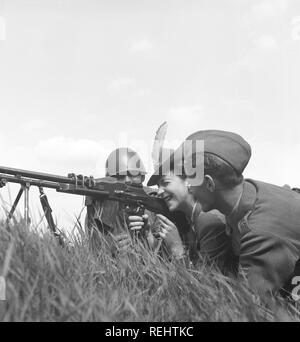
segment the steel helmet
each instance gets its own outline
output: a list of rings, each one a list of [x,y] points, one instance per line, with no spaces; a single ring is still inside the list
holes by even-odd
[[[124,147],[122,148],[118,148],[110,153],[106,161],[105,170],[106,176],[124,176],[128,175],[136,176],[140,174],[145,175],[146,171],[143,163],[138,153],[133,150],[129,148]]]

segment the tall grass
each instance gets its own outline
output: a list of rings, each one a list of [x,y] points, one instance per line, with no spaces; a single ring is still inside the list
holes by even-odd
[[[39,232],[26,229],[21,222],[15,222],[8,232],[4,223],[0,224],[0,273],[6,278],[7,288],[7,300],[0,303],[0,320],[5,321],[159,321],[256,321],[299,320],[298,309],[282,301],[271,309],[264,306],[247,285],[225,277],[215,269],[203,264],[198,269],[188,268],[179,262],[163,259],[148,250],[141,245],[136,245],[130,252],[112,257],[111,250],[104,239],[99,239],[98,247],[94,248],[80,228],[68,237],[68,245],[62,249],[53,237],[47,233],[41,236]]]

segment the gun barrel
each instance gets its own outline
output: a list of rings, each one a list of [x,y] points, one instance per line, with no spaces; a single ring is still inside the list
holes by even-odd
[[[12,175],[18,177],[18,176],[36,179],[39,180],[54,182],[63,183],[75,184],[76,181],[74,179],[67,177],[56,175],[31,171],[20,169],[6,167],[0,166],[0,173],[5,174]]]
[[[90,189],[82,187],[77,187],[71,184],[60,184],[60,185],[57,189],[57,191],[63,193],[80,195],[85,196],[89,196],[100,199],[107,198],[109,197],[110,193],[111,192],[103,190],[97,189]]]
[[[28,178],[29,177],[25,178],[24,177],[20,178],[19,177],[0,173],[0,180],[4,180],[11,183],[16,183],[24,185],[28,184],[39,187],[44,187],[53,189],[57,189],[56,190],[60,188],[60,184],[56,182],[45,181],[41,180]]]

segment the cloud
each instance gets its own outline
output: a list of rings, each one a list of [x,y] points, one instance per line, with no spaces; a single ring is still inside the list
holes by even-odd
[[[183,106],[175,108],[171,108],[169,111],[168,116],[168,120],[181,126],[187,124],[192,125],[199,121],[203,116],[204,114],[203,110],[204,110],[203,106],[199,105],[195,105],[197,106]]]
[[[252,46],[248,48],[246,52],[235,62],[230,66],[230,72],[239,72],[242,70],[247,70],[253,72],[260,68],[267,68],[270,66],[270,62],[274,61],[274,54],[278,51],[279,45],[277,41],[272,34],[267,34],[257,35],[253,34],[251,37],[251,42]]]
[[[33,133],[38,130],[44,127],[45,127],[46,123],[43,121],[38,119],[34,119],[34,120],[29,121],[23,124],[21,129],[27,132],[31,132]]]
[[[144,39],[137,41],[133,42],[130,48],[130,52],[134,54],[136,53],[140,53],[147,52],[153,49],[153,45],[150,41],[146,39]]]
[[[262,141],[254,140],[250,143],[252,147],[252,156],[249,164],[246,169],[245,177],[257,179],[275,184],[281,186],[288,184],[294,187],[299,187],[299,172],[298,168],[292,167],[292,162],[300,152],[300,143],[292,144],[284,139],[278,142],[270,141]],[[276,153],[270,153],[270,151],[276,151]]]
[[[69,169],[73,172],[73,168],[80,170],[80,172],[86,171],[87,172],[95,172],[97,163],[101,160],[103,164],[103,166],[108,153],[112,151],[113,143],[107,141],[99,142],[87,139],[75,139],[62,136],[59,136],[37,142],[39,143],[34,147],[34,153],[40,161],[47,165],[55,165],[57,171]]]
[[[285,13],[287,9],[289,4],[289,0],[265,0],[253,6],[253,14],[258,17],[262,19],[265,17],[272,17],[279,16]]]
[[[290,7],[295,2],[288,0],[261,0],[259,1],[253,1],[253,4],[243,17],[241,31],[244,32],[244,40],[245,46],[238,60],[235,64],[236,70],[242,69],[247,70],[254,71],[262,67],[267,67],[275,60],[269,53],[273,53],[281,48],[285,48],[284,42],[285,26],[289,20],[288,15],[291,9]],[[296,32],[293,26],[293,32]],[[294,33],[294,37],[298,34]]]
[[[134,96],[139,97],[145,96],[151,94],[151,89],[147,88],[143,89],[141,88],[139,89],[140,88],[136,89],[134,93],[133,94]]]
[[[274,49],[278,48],[278,44],[274,37],[273,36],[268,34],[265,34],[254,40],[254,44],[257,48],[262,49]]]
[[[148,95],[152,92],[149,88],[142,88],[138,87],[138,85],[136,79],[132,78],[120,78],[111,81],[108,86],[108,92],[112,95],[123,95],[127,96],[140,97]]]
[[[28,168],[35,168],[37,165],[36,161],[33,155],[32,154],[32,149],[29,147],[25,146],[21,144],[15,145],[8,142],[0,142],[1,160],[1,164],[7,166],[7,167],[11,167],[23,169]]]
[[[192,132],[197,130],[201,128],[201,123],[204,118],[204,107],[201,105],[193,105],[191,106],[182,106],[171,108],[168,112],[166,118],[167,123],[168,121],[168,131],[167,138],[165,146],[169,148],[175,148]]]
[[[2,16],[0,16],[0,41],[2,41],[6,40],[6,21],[4,17]]]
[[[300,16],[297,16],[293,18],[291,24],[291,38],[295,41],[299,41],[300,39]]]
[[[126,90],[131,88],[136,88],[136,79],[132,78],[120,78],[111,81],[108,86],[108,91],[111,93],[117,93],[123,90]]]

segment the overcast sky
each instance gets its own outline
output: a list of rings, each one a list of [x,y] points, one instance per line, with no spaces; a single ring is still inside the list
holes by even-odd
[[[241,134],[252,146],[253,154],[245,176],[281,185],[287,183],[300,188],[300,0],[216,0],[176,1],[108,0],[0,0],[0,148],[2,165],[66,175],[71,172],[104,176],[104,160],[113,148],[127,144],[140,152],[148,169],[151,170],[150,152],[155,131],[164,120],[168,121],[168,146],[175,146],[188,135],[199,129],[225,129]],[[49,191],[49,197],[56,215],[63,224],[82,208],[82,197],[66,196]],[[1,189],[1,194],[7,197],[7,189]]]

